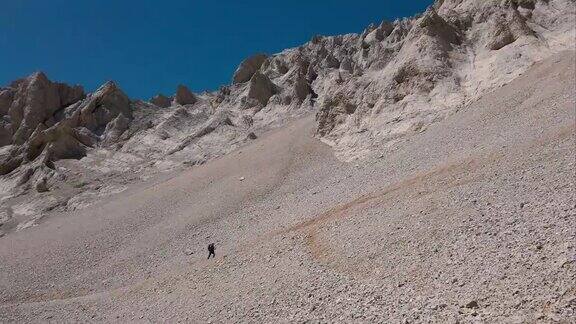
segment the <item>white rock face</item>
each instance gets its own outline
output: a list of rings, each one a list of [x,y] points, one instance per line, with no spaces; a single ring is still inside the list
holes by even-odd
[[[45,74],[39,72],[32,75],[25,79],[14,82],[11,87],[4,91],[2,102],[0,102],[0,112],[7,113],[10,119],[12,138],[13,143],[22,145],[40,123],[47,123],[49,125],[54,123],[53,115],[59,110],[85,97],[82,87],[78,86],[72,87],[59,83],[53,83],[47,79]],[[6,111],[9,102],[9,109]]]
[[[23,180],[18,182],[19,185],[25,184],[30,177],[28,167],[17,169],[22,165],[30,164],[34,171],[54,168],[53,162],[62,159],[85,157],[88,148],[97,145],[99,139],[117,136],[120,126],[107,128],[108,124],[122,116],[124,120],[132,120],[132,111],[128,97],[112,82],[107,83],[84,99],[85,95],[80,87],[69,87],[65,85],[50,82],[43,73],[36,73],[19,82],[10,106],[7,132],[13,135],[11,140],[4,140],[8,146],[0,156],[0,174],[23,175]],[[121,124],[117,121],[114,125]]]
[[[338,157],[346,161],[373,155],[373,147],[387,147],[410,135],[422,132],[431,124],[439,121],[486,93],[507,83],[519,76],[535,62],[566,49],[574,49],[576,6],[571,0],[497,1],[439,0],[420,16],[372,25],[361,33],[326,37],[316,36],[306,44],[273,55],[257,54],[243,61],[234,73],[232,84],[213,92],[195,94],[181,85],[173,97],[158,95],[149,102],[131,100],[112,82],[105,84],[93,94],[85,95],[81,87],[50,82],[41,72],[19,80],[0,90],[0,197],[31,189],[34,181],[40,181],[42,190],[64,183],[73,188],[67,194],[77,192],[73,181],[92,183],[101,177],[143,177],[154,172],[199,164],[231,151],[249,141],[252,133],[259,134],[264,130],[282,125],[288,120],[310,113],[316,113],[317,125],[316,135],[334,148]]]

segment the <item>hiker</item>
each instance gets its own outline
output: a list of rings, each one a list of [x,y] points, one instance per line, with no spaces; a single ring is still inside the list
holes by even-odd
[[[210,259],[211,255],[214,259],[215,257],[215,247],[214,243],[210,243],[208,246],[208,253],[209,251],[208,259]]]

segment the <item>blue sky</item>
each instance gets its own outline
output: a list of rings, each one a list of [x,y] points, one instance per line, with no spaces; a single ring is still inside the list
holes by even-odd
[[[362,31],[368,24],[422,13],[433,0],[367,0],[357,1],[335,0],[248,1],[236,0],[165,0],[161,1],[95,0],[4,0],[0,14],[0,60],[2,67],[0,86],[38,70],[46,72],[50,79],[84,86],[87,91],[92,91],[107,80],[115,80],[130,97],[146,99],[159,92],[171,95],[178,84],[185,84],[195,91],[211,90],[229,82],[236,67],[242,59],[256,52],[274,53],[306,42],[314,35],[332,35]]]

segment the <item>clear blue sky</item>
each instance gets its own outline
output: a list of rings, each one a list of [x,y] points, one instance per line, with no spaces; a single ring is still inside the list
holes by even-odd
[[[315,34],[326,35],[361,32],[368,24],[421,13],[433,0],[363,0],[359,1],[339,0],[291,0],[287,1],[261,0],[248,1],[236,0],[137,0],[11,0],[2,2],[0,14],[0,60],[2,64],[0,86],[38,70],[46,72],[50,79],[84,86],[87,91],[92,91],[107,80],[115,80],[130,97],[146,99],[159,92],[172,95],[177,84],[185,84],[195,91],[211,90],[229,82],[236,67],[242,59],[256,52],[273,53],[305,43]]]

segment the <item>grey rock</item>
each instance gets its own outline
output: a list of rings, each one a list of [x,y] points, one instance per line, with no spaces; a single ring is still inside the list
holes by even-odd
[[[233,78],[233,84],[242,83],[249,81],[252,77],[260,68],[267,58],[267,55],[263,54],[256,54],[244,60],[239,66],[234,73]]]

